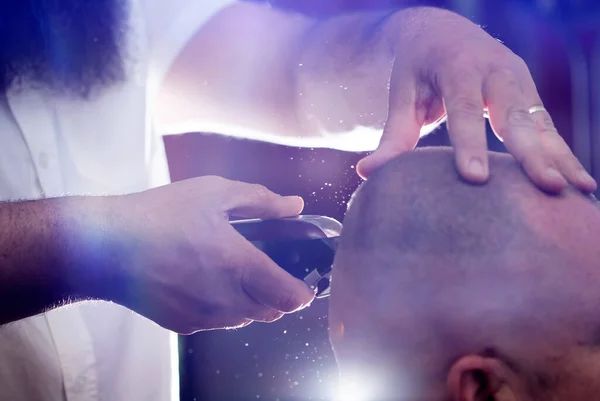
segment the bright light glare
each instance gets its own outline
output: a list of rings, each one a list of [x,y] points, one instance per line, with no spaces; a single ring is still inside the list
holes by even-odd
[[[355,378],[340,378],[334,393],[334,401],[367,401],[372,399],[373,395],[370,390],[372,383],[369,383],[368,379],[353,377]]]
[[[381,135],[381,130],[364,127],[355,127],[351,132],[343,133],[335,133],[323,132],[313,135],[291,136],[285,133],[264,132],[244,127],[230,125],[189,120],[185,122],[176,124],[162,124],[159,128],[161,135],[174,135],[193,132],[209,132],[217,134],[225,133],[229,137],[253,140],[293,147],[329,148],[338,150],[354,152],[371,151],[377,148]]]

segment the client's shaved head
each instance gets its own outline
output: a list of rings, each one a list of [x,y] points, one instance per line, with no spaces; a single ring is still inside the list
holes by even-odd
[[[538,191],[528,180],[511,156],[490,153],[490,180],[485,186],[474,186],[461,181],[456,173],[451,149],[431,148],[399,156],[375,173],[354,195],[347,214],[335,262],[330,311],[330,334],[343,377],[361,381],[371,391],[369,400],[501,400],[600,400],[600,209],[588,198],[571,190],[554,197]]]

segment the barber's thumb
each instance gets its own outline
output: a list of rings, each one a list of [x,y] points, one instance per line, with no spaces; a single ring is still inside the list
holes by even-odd
[[[397,155],[413,150],[417,144],[419,137],[419,127],[413,115],[414,111],[409,108],[408,110],[390,111],[390,115],[383,131],[381,139],[377,149],[371,154],[362,159],[357,165],[357,173],[364,179],[368,178],[372,173]]]
[[[242,280],[242,287],[247,294],[258,303],[268,307],[285,313],[289,313],[297,311],[309,305],[314,298],[314,291],[310,289],[308,285],[302,281],[294,277],[277,265],[270,259],[256,248],[250,249],[248,247],[245,257],[246,263]]]
[[[250,218],[271,219],[298,216],[302,211],[304,206],[304,202],[302,198],[298,196],[282,196],[271,191],[262,185],[252,184],[247,184],[244,190],[234,195],[235,200],[232,203],[232,207],[228,210],[229,214],[235,216],[243,218]]]

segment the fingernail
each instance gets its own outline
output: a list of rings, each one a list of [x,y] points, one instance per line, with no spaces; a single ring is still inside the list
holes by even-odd
[[[597,188],[597,183],[595,179],[585,170],[582,169],[579,173],[580,184],[581,186],[585,186],[585,191],[594,192]]]
[[[546,170],[546,174],[547,178],[557,181],[559,180],[564,181],[566,181],[565,180],[561,173],[557,172],[559,171],[552,167],[551,167]]]
[[[303,209],[304,205],[304,201],[302,197],[298,196],[285,196],[284,199],[296,202],[301,209]]]
[[[480,159],[476,158],[472,158],[469,164],[469,169],[470,173],[474,175],[479,177],[483,177],[485,174],[484,170],[483,165]]]
[[[582,169],[579,173],[579,177],[581,180],[591,184],[591,183],[595,183],[595,179],[585,170]]]
[[[356,166],[356,171],[359,176],[361,179],[365,179],[367,175],[370,172],[366,171],[365,170],[365,158],[364,158],[358,162]]]

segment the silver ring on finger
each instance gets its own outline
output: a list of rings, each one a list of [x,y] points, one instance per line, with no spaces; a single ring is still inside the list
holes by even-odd
[[[538,112],[547,112],[547,111],[543,105],[536,105],[531,107],[527,110],[530,115],[535,113]],[[486,107],[483,111],[483,117],[487,119],[489,118],[489,113],[487,108]]]
[[[529,114],[533,114],[537,112],[545,112],[547,111],[543,105],[534,105],[528,109]]]

